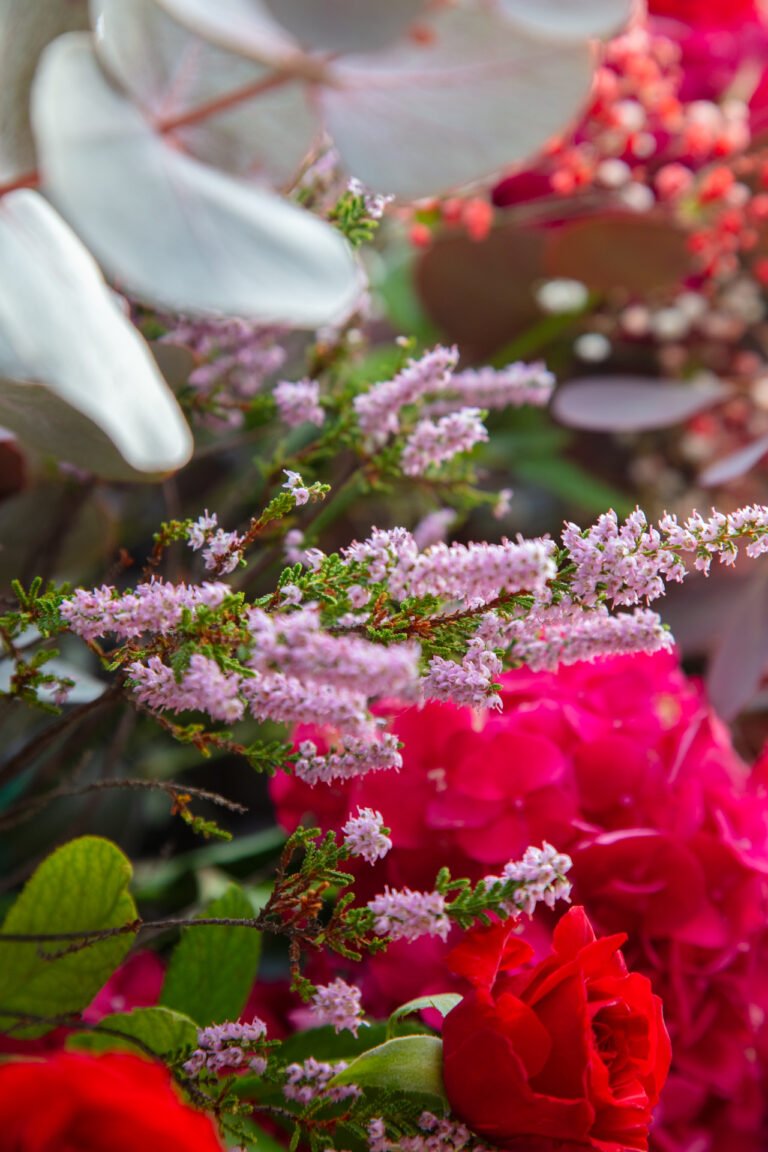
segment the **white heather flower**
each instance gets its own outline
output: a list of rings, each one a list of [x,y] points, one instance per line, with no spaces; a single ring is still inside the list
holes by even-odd
[[[358,808],[358,816],[350,817],[342,829],[345,834],[345,846],[352,855],[359,856],[371,864],[384,857],[392,847],[392,841],[383,831],[383,818],[381,813],[370,808]]]
[[[317,1025],[331,1024],[337,1034],[343,1029],[350,1030],[356,1037],[358,1029],[362,1023],[361,990],[338,978],[327,985],[318,985],[312,999],[311,1006]]]
[[[290,583],[284,583],[279,590],[281,605],[296,606],[301,604],[303,595],[301,590],[296,584]]]
[[[318,571],[322,564],[326,558],[326,554],[320,549],[312,547],[306,550],[303,554],[303,563],[312,571]]]
[[[215,513],[209,515],[207,508],[204,514],[198,518],[199,519],[190,525],[187,531],[187,538],[189,546],[194,550],[198,550],[203,547],[210,532],[218,526],[217,517]]]
[[[296,506],[300,506],[307,503],[309,499],[309,492],[300,474],[294,471],[287,469],[283,469],[284,473],[288,478],[282,487],[289,490],[294,498]]]

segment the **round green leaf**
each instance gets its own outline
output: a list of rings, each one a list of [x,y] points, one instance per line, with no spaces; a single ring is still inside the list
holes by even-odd
[[[84,837],[67,843],[53,853],[36,870],[9,911],[0,933],[0,1031],[7,1031],[16,1014],[52,1017],[83,1010],[119,965],[134,940],[131,931],[57,957],[68,945],[68,940],[37,943],[3,942],[5,934],[41,934],[100,931],[135,921],[137,908],[127,890],[132,874],[131,863],[113,843],[97,837]],[[13,1031],[16,1036],[38,1035],[49,1030],[45,1025]]]

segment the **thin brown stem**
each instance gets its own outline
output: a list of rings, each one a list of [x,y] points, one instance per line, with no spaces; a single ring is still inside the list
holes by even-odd
[[[131,779],[97,781],[81,786],[64,786],[51,791],[42,797],[36,797],[17,805],[0,820],[0,832],[30,818],[51,802],[60,798],[81,796],[116,789],[129,789],[155,791],[162,791],[174,797],[183,795],[205,800],[236,813],[246,813],[247,808],[214,792],[186,785],[163,781]]]
[[[10,781],[27,769],[33,762],[59,740],[63,734],[89,716],[116,703],[122,695],[124,678],[120,677],[98,698],[75,708],[59,717],[55,722],[46,727],[33,739],[0,767],[0,780]]]

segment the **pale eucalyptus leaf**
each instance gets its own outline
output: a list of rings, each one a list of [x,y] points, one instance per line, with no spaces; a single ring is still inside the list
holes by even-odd
[[[637,6],[637,0],[499,0],[501,8],[514,24],[546,39],[566,40],[590,37],[606,38],[618,34],[628,22]]]
[[[265,0],[266,6],[276,20],[305,48],[323,52],[347,52],[374,51],[386,46],[407,31],[410,23],[418,18],[426,7],[425,0],[347,0]]]
[[[278,184],[292,180],[311,146],[316,129],[316,116],[308,104],[304,84],[288,77],[271,86],[272,68],[213,45],[178,22],[155,0],[90,0],[97,52],[103,65],[157,127],[179,122],[171,137],[196,158],[239,175],[261,175]],[[256,98],[227,103],[232,93],[259,92]],[[221,111],[206,112],[223,104]]]
[[[429,35],[422,40],[403,40],[383,52],[340,58],[334,66],[334,84],[317,89],[328,129],[346,168],[372,188],[410,199],[439,193],[489,175],[532,154],[573,119],[589,94],[594,60],[586,43],[562,44],[547,43],[510,26],[500,15],[485,9],[439,8],[429,21]]]
[[[2,80],[0,91],[0,184],[9,183],[21,175],[33,171],[36,165],[35,151],[29,120],[29,94],[38,59],[45,46],[52,40],[67,31],[87,29],[88,25],[88,0],[0,0],[0,73]]]
[[[150,304],[181,312],[236,315],[260,321],[312,328],[348,313],[360,291],[359,269],[343,236],[328,224],[265,189],[227,175],[184,155],[155,133],[135,106],[106,82],[88,37],[73,34],[58,39],[44,54],[33,91],[33,117],[45,189],[120,289]]]
[[[91,255],[47,202],[36,192],[19,189],[0,200],[0,423],[36,450],[109,477],[131,479],[142,473],[156,474],[181,467],[191,455],[192,437],[177,403],[158,370],[148,348],[105,283]]]
[[[550,409],[559,422],[571,427],[595,431],[633,432],[673,426],[721,402],[730,395],[730,389],[719,380],[706,378],[695,383],[682,383],[651,378],[616,375],[575,380],[557,389]]]

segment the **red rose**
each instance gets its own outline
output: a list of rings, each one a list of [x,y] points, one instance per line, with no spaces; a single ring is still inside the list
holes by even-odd
[[[671,1052],[658,997],[653,994],[647,977],[628,972],[619,948],[626,938],[623,934],[597,940],[582,907],[572,908],[558,923],[553,936],[553,955],[519,973],[510,972],[530,959],[532,951],[505,923],[471,931],[449,956],[449,965],[476,986],[447,1016],[443,1025],[445,1087],[452,1109],[475,1131],[501,1148],[589,1148],[607,1152],[646,1150],[651,1113],[668,1072]]]
[[[17,1152],[73,1152],[80,1149],[95,1152],[212,1152],[223,1150],[209,1117],[183,1104],[174,1091],[166,1068],[133,1055],[112,1053],[98,1056],[61,1052],[47,1060],[0,1063],[0,1130],[2,1147]]]

